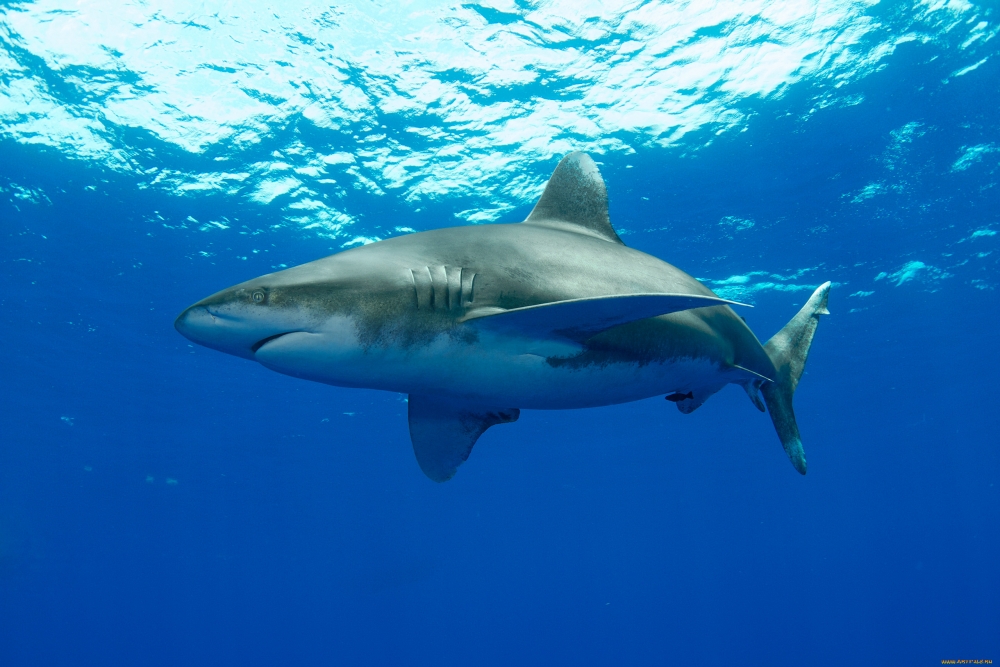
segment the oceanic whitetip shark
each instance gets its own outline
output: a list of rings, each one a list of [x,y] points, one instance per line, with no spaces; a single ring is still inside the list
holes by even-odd
[[[830,283],[821,285],[791,321],[763,346],[726,301],[679,268],[624,245],[610,223],[606,186],[592,158],[580,152],[567,155],[558,165],[531,214],[522,223],[463,226],[410,234],[376,242],[245,282],[208,297],[185,310],[174,323],[179,332],[196,343],[257,362],[280,373],[338,386],[372,388],[408,394],[408,419],[413,450],[424,473],[434,481],[447,481],[468,457],[477,439],[491,426],[517,421],[520,409],[568,409],[617,404],[662,394],[688,414],[728,383],[740,384],[758,409],[769,412],[781,442],[795,469],[805,475],[806,461],[791,403],[821,314],[825,315]]]

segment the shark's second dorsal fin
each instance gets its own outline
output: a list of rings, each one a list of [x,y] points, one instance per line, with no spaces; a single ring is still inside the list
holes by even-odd
[[[608,200],[606,187],[596,164],[586,153],[574,152],[563,158],[553,173],[541,197],[524,223],[528,224],[551,227],[584,234],[624,245],[611,225],[608,212]]]

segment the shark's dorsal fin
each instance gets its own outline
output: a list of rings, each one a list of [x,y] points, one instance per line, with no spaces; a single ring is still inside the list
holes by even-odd
[[[515,422],[519,416],[519,410],[515,408],[499,409],[465,404],[458,401],[411,394],[408,399],[408,420],[412,445],[418,463],[425,475],[435,482],[444,482],[452,478],[461,464],[467,459],[476,441],[488,428],[497,424]]]
[[[608,198],[605,184],[596,164],[586,153],[574,152],[563,158],[554,171],[541,197],[524,223],[561,229],[584,234],[624,245],[612,226],[608,215]]]
[[[462,320],[478,327],[538,338],[556,337],[581,342],[603,331],[625,323],[694,308],[724,305],[746,305],[713,296],[653,293],[581,298],[506,310],[495,308],[484,308],[470,311]]]

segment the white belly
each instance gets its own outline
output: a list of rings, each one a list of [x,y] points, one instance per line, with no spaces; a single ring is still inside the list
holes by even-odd
[[[729,381],[717,363],[707,359],[677,359],[662,363],[618,363],[577,367],[549,364],[548,357],[571,357],[581,350],[573,343],[482,335],[473,344],[442,334],[428,344],[409,347],[373,346],[366,349],[356,339],[352,322],[332,322],[320,333],[291,333],[259,349],[256,359],[275,371],[333,385],[379,389],[397,392],[440,396],[449,395],[487,405],[536,409],[560,409],[590,407],[627,402],[674,392],[713,392]]]

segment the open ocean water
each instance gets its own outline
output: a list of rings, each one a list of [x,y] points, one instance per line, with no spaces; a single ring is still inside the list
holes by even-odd
[[[944,660],[1000,660],[1000,332],[1000,7],[991,1],[548,1],[311,3],[6,0],[0,8],[0,661],[1,665],[939,665]],[[657,398],[599,409],[523,412],[518,423],[487,431],[453,481],[431,483],[413,461],[403,395],[311,384],[190,343],[173,329],[176,314],[205,295],[247,279],[373,241],[438,227],[524,220],[560,158],[575,149],[591,153],[607,181],[612,221],[625,243],[689,271],[722,296],[754,304],[741,312],[763,341],[783,326],[820,282],[835,283],[795,404],[810,468],[803,478],[789,464],[769,421],[733,386],[688,416]]]

